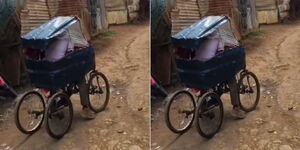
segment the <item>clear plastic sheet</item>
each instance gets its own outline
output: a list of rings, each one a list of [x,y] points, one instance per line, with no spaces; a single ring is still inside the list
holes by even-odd
[[[85,47],[89,45],[86,39],[83,35],[83,33],[81,31],[81,27],[79,23],[79,22],[74,24],[68,29],[67,30],[67,31],[70,37],[71,42],[73,43],[75,47]]]
[[[224,24],[219,28],[217,33],[219,33],[220,37],[222,40],[224,44],[224,46],[231,46],[229,47],[235,46],[239,46],[239,42],[237,41],[236,37],[233,33],[233,30],[231,26],[230,22],[228,22]]]

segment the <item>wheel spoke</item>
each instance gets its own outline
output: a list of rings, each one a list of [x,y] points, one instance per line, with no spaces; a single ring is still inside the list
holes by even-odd
[[[167,115],[165,116],[167,117],[166,119],[168,127],[173,131],[177,133],[181,133],[185,131],[185,130],[189,128],[192,122],[194,117],[195,103],[193,98],[191,94],[190,94],[186,91],[178,91],[170,98],[167,105],[166,104],[167,110],[166,111]]]
[[[18,103],[16,108],[19,110],[17,110],[16,119],[16,124],[17,126],[20,130],[21,131],[26,134],[30,134],[38,130],[43,120],[43,115],[39,115],[44,111],[44,103],[43,99],[41,95],[35,91],[30,91],[26,93],[20,99]]]
[[[57,93],[51,97],[49,101],[49,105],[47,108],[48,117],[46,121],[47,133],[48,131],[49,135],[55,138],[61,138],[69,129],[71,125],[72,121],[72,115],[73,113],[72,104],[69,98],[69,96],[64,93],[60,92],[62,93]]]
[[[108,82],[106,78],[102,73],[96,72],[91,75],[89,80],[88,82],[90,91],[89,98],[89,107],[95,112],[99,112],[105,109],[109,99],[109,87]]]
[[[259,96],[259,85],[258,81],[256,77],[253,73],[249,72],[245,73],[247,74],[242,75],[242,76],[239,81],[240,93],[240,104],[242,109],[247,112],[251,111],[256,107]]]
[[[223,117],[223,106],[221,101],[219,95],[213,92],[208,92],[204,94],[198,102],[196,114],[197,122],[196,126],[199,133],[203,136],[207,138],[214,136],[214,134],[218,131],[221,126]]]

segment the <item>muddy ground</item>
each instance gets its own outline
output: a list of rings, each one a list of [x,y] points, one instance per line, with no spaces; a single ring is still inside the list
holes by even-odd
[[[111,97],[107,109],[97,115],[96,119],[89,121],[82,119],[80,115],[81,108],[78,95],[71,97],[74,109],[74,118],[72,127],[69,133],[59,140],[55,140],[48,136],[43,126],[38,132],[31,136],[24,135],[15,127],[13,117],[13,102],[1,102],[0,139],[0,150],[58,150],[62,149],[73,150],[134,150],[149,149],[149,89],[148,85],[149,75],[149,30],[148,23],[144,22],[136,25],[129,25],[113,26],[109,29],[110,31],[92,41],[92,46],[95,48],[97,69],[102,72],[108,77],[111,88]]]
[[[244,42],[246,48],[247,60],[247,68],[258,76],[261,86],[261,97],[257,110],[248,113],[246,118],[242,120],[236,120],[230,115],[231,107],[228,95],[222,97],[225,108],[225,115],[223,125],[220,132],[216,136],[209,140],[202,138],[197,132],[194,126],[186,133],[182,135],[177,135],[171,132],[166,126],[164,120],[164,102],[155,102],[152,106],[152,139],[151,144],[153,150],[247,150],[300,150],[300,89],[300,21],[290,22],[291,23],[261,26],[261,31],[254,35],[248,37]]]

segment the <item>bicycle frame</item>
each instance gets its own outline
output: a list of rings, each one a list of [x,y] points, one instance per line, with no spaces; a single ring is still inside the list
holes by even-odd
[[[168,95],[168,93],[162,86],[155,77],[151,76],[151,97],[167,97]]]

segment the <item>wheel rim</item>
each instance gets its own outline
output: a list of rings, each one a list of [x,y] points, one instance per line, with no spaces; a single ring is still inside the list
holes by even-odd
[[[215,96],[210,94],[202,98],[202,101],[199,107],[201,108],[199,109],[198,110],[198,118],[197,118],[200,129],[202,133],[208,136],[214,135],[218,130],[221,124],[222,120],[223,109],[218,98]]]
[[[20,105],[18,112],[18,119],[21,126],[24,130],[28,132],[33,131],[37,128],[38,128],[41,123],[42,123],[44,115],[44,105],[43,100],[41,96],[36,94],[37,93],[29,93],[23,97],[22,103]]]
[[[257,99],[259,87],[257,86],[259,86],[257,82],[253,76],[249,74],[246,74],[246,75],[242,77],[239,83],[239,87],[240,91],[239,90],[240,96],[240,103],[243,108],[249,110],[254,108],[257,100]]]
[[[91,107],[96,110],[100,110],[103,109],[104,105],[105,105],[108,93],[108,88],[105,80],[100,75],[96,75],[92,77],[91,80],[89,87],[89,99]]]
[[[191,96],[185,93],[179,93],[173,97],[173,99],[169,109],[169,120],[172,127],[179,131],[183,130],[189,126],[192,123],[194,115],[194,110],[195,108],[193,100]]]
[[[72,114],[73,112],[71,103],[67,96],[64,96],[58,95],[54,97],[53,98],[49,106],[47,113],[47,123],[52,134],[56,136],[60,136],[67,132],[67,130],[68,130],[72,120]]]

